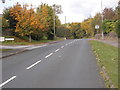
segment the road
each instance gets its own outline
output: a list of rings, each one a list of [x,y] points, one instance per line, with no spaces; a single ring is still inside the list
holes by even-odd
[[[67,40],[52,44],[37,48],[36,49],[25,52],[12,56],[2,59],[2,77],[3,81],[0,85],[0,87],[7,88],[103,88],[105,87],[104,82],[102,78],[99,74],[99,69],[97,64],[96,59],[94,55],[88,42],[88,40],[84,39],[83,40],[79,39],[75,39],[73,40]]]

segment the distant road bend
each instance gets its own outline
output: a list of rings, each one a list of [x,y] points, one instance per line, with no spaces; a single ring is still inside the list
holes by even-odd
[[[3,81],[0,85],[0,87],[5,88],[104,88],[104,82],[102,78],[99,74],[99,69],[97,65],[96,59],[92,51],[87,39],[76,39],[72,40],[67,40],[52,44],[44,46],[45,47],[39,47],[35,49],[25,52],[12,56],[2,59],[2,65],[3,71],[2,75]]]

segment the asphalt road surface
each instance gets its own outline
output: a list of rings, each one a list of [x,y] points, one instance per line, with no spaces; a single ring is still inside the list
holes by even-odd
[[[5,88],[103,88],[105,87],[104,82],[102,78],[99,73],[99,69],[94,54],[93,54],[90,46],[88,40],[84,39],[76,39],[72,40],[67,40],[52,44],[44,46],[45,47],[36,48],[36,49],[25,52],[12,56],[2,59],[2,77],[3,81],[0,85],[0,87]]]

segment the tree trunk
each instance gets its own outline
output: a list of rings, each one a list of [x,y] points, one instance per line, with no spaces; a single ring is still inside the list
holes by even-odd
[[[31,42],[31,33],[29,36],[29,42]]]

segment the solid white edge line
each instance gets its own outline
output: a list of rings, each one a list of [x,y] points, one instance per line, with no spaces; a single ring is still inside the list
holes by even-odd
[[[29,69],[41,62],[41,60],[40,60],[35,63],[26,68],[27,69]]]
[[[53,53],[48,54],[50,55],[45,56],[45,58],[47,58],[53,54]]]
[[[6,81],[1,84],[0,85],[1,88],[3,86],[12,80],[16,78],[16,76],[14,76],[12,77]]]
[[[56,52],[60,50],[61,49],[57,49],[57,50],[54,51]]]

